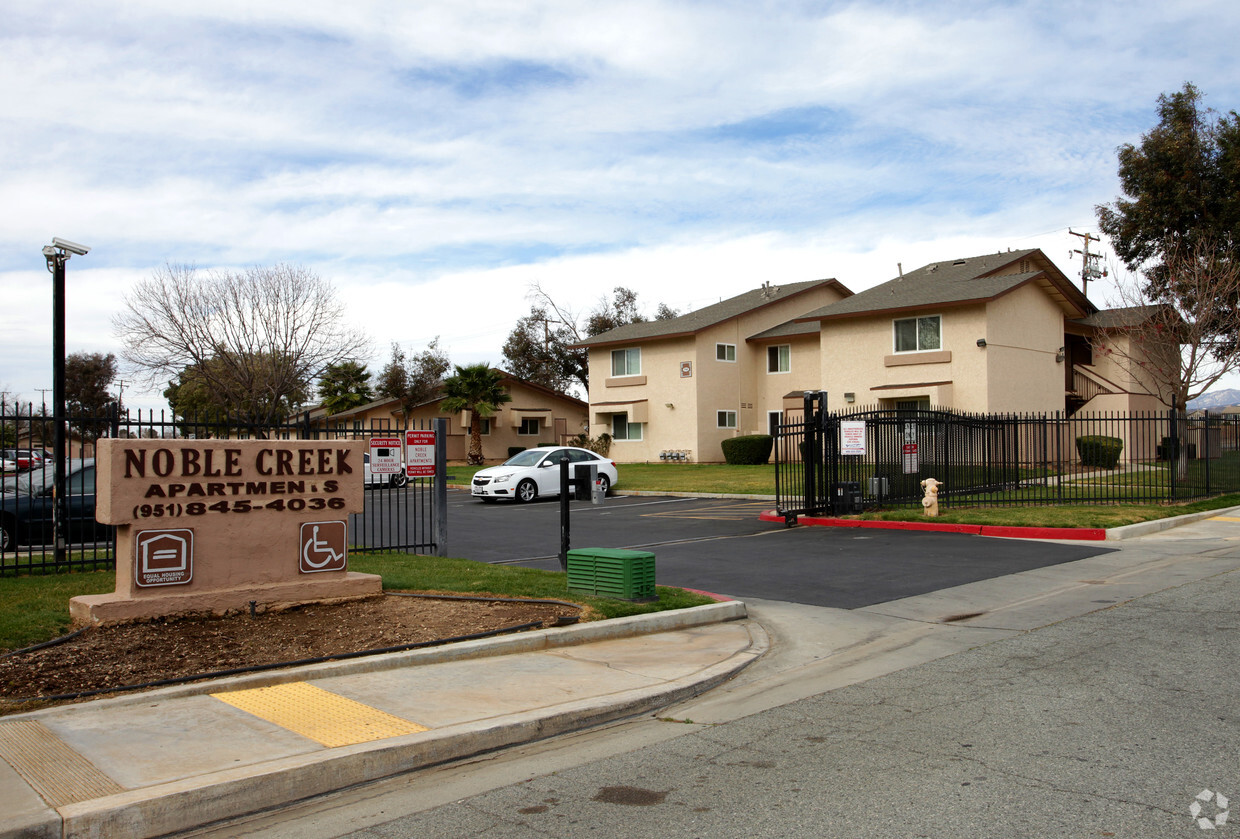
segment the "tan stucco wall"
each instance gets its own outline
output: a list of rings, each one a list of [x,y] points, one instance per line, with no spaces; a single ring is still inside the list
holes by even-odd
[[[976,328],[977,314],[962,309],[935,310],[917,314],[942,316],[942,350],[938,352],[899,354],[900,362],[942,358],[942,351],[951,352],[951,360],[886,366],[885,360],[894,355],[892,315],[882,315],[824,322],[821,337],[820,369],[823,389],[828,392],[828,408],[835,411],[846,407],[843,394],[850,391],[856,394],[856,405],[870,405],[881,401],[927,397],[934,406],[954,404],[948,395],[959,390],[956,380],[959,371],[968,369],[974,363],[969,360],[958,361],[964,348],[960,345]],[[927,385],[936,382],[952,382],[952,385]]]
[[[831,409],[844,407],[844,392],[855,392],[857,405],[927,397],[932,405],[972,412],[1015,412],[1063,410],[1064,400],[1064,369],[1054,358],[1063,341],[1062,311],[1032,284],[984,304],[823,322],[820,359],[823,386]],[[935,352],[895,354],[892,322],[899,318],[933,315],[941,316],[941,349]],[[977,340],[985,338],[987,347],[977,347]]]
[[[644,424],[642,440],[614,441],[610,452],[612,458],[621,462],[658,461],[660,451],[671,449],[695,449],[697,441],[697,391],[703,374],[692,337],[641,343],[641,376],[611,378],[611,351],[624,347],[592,348],[589,353],[591,376],[590,403],[591,436],[612,432],[611,415],[623,409],[607,403],[644,401],[648,420]],[[680,371],[682,361],[692,364],[692,377],[682,378]]]
[[[591,436],[611,430],[610,413],[618,408],[607,403],[646,399],[648,415],[643,441],[615,441],[610,456],[621,462],[659,461],[661,451],[688,451],[693,462],[722,462],[721,441],[727,437],[766,432],[767,410],[779,410],[783,393],[800,386],[816,388],[817,375],[817,335],[811,335],[773,342],[793,344],[792,374],[766,375],[766,344],[748,343],[747,338],[842,298],[839,291],[831,287],[825,287],[772,304],[710,327],[693,336],[635,342],[642,349],[642,374],[630,379],[642,383],[628,386],[624,379],[610,378],[611,351],[625,348],[619,345],[591,348],[589,358],[591,377]],[[724,363],[716,358],[716,344],[735,344],[737,361]],[[738,420],[736,429],[718,428],[718,411],[737,411]],[[692,363],[692,376],[681,377],[681,363]]]
[[[761,344],[753,343],[751,347],[754,357],[754,362],[750,375],[753,409],[746,411],[742,434],[768,434],[768,411],[783,411],[783,400],[787,393],[822,389],[821,355],[819,349],[819,333],[775,339]],[[791,370],[787,373],[767,373],[767,348],[787,343],[791,348]]]
[[[1095,348],[1093,354],[1094,367],[1100,375],[1127,391],[1138,393],[1169,393],[1168,382],[1175,380],[1179,375],[1180,361],[1177,348],[1170,344],[1163,347],[1144,345],[1124,335],[1113,335],[1105,340],[1101,346]],[[1147,363],[1151,369],[1144,369]]]
[[[973,356],[985,356],[987,397],[983,406],[966,409],[995,413],[1061,411],[1065,406],[1065,362],[1056,362],[1056,355],[1065,342],[1063,310],[1034,285],[1028,284],[987,303],[985,310],[985,332],[980,332],[973,338],[985,337],[989,344],[984,350],[974,347]]]

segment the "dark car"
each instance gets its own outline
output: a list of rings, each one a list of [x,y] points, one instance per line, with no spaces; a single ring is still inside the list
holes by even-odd
[[[4,481],[0,498],[0,550],[12,550],[18,545],[43,545],[53,543],[52,513],[54,482],[54,470],[49,462],[42,466]],[[70,462],[66,479],[66,494],[68,539],[72,545],[110,539],[113,527],[95,522],[95,461],[91,459]]]

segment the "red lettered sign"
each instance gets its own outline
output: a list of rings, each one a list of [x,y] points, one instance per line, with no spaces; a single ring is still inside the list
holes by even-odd
[[[406,471],[408,478],[435,476],[435,431],[406,430]]]

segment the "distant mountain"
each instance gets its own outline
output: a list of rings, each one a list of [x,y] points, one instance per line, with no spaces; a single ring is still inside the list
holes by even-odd
[[[1240,405],[1240,390],[1234,389],[1225,389],[1210,392],[1188,403],[1187,407],[1190,411],[1202,409],[1213,410],[1219,409],[1233,405]]]

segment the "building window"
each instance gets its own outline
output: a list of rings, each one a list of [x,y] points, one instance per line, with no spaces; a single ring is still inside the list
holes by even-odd
[[[783,411],[768,411],[768,434],[774,437],[778,435],[779,427],[784,421],[784,415]]]
[[[639,441],[643,439],[643,423],[629,423],[627,413],[612,414],[612,438],[617,441]]]
[[[519,436],[537,436],[540,432],[540,419],[536,417],[526,417],[522,419],[517,432]]]
[[[786,373],[790,371],[790,363],[791,349],[790,345],[776,345],[768,347],[767,351],[768,357],[768,373]]]
[[[941,349],[941,316],[928,316],[915,318],[901,319],[893,321],[895,352],[915,352]]]
[[[483,437],[491,434],[491,422],[490,418],[475,418],[472,421],[481,423],[481,429],[480,433]],[[472,436],[472,423],[466,431]]]
[[[717,412],[717,427],[722,428],[728,428],[733,429],[737,427],[737,411],[730,411],[722,410]]]
[[[611,359],[612,376],[616,377],[640,375],[641,371],[641,353],[640,348],[630,348],[619,350],[612,350]]]
[[[736,344],[716,343],[716,357],[718,361],[732,362],[736,362]]]

